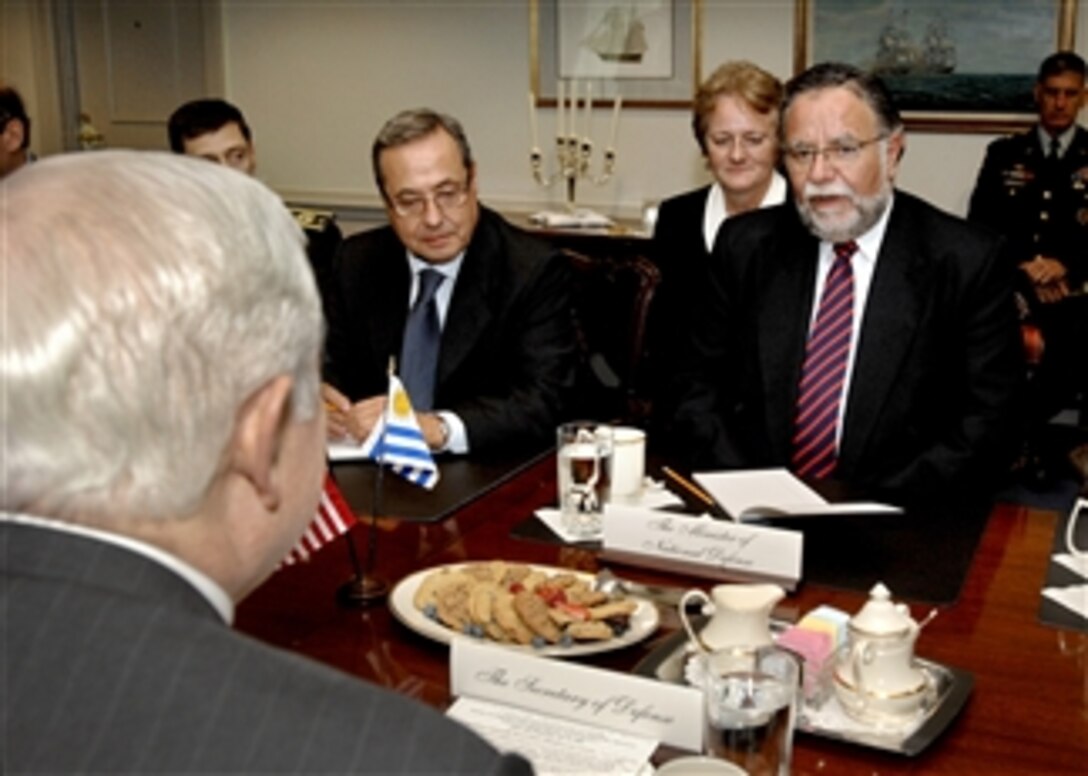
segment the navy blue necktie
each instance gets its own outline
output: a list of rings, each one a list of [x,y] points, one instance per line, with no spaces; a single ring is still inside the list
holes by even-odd
[[[402,345],[400,375],[414,408],[421,411],[433,409],[435,379],[441,336],[441,331],[435,293],[445,278],[444,274],[432,269],[425,269],[419,272],[419,289],[416,300],[407,317]]]

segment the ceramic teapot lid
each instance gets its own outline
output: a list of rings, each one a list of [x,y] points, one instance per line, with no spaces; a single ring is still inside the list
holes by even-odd
[[[874,635],[902,635],[916,625],[906,605],[892,603],[890,592],[883,583],[878,583],[871,589],[869,600],[850,621],[850,626],[857,630]]]

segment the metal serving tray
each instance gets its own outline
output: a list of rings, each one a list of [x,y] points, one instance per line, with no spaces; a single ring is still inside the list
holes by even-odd
[[[916,663],[926,675],[934,691],[932,703],[905,724],[894,728],[868,726],[847,717],[834,693],[824,692],[818,701],[805,700],[798,708],[797,730],[803,733],[913,757],[931,745],[958,715],[971,693],[974,683],[973,674],[963,670],[916,658]],[[684,668],[691,651],[686,633],[680,630],[664,641],[635,667],[636,674],[676,684],[685,684]]]

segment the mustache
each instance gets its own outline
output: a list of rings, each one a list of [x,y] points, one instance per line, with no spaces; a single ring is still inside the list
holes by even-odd
[[[826,196],[841,196],[850,198],[852,201],[856,201],[856,193],[848,185],[841,181],[834,181],[829,183],[819,184],[806,182],[802,190],[803,199],[807,200],[815,197]]]

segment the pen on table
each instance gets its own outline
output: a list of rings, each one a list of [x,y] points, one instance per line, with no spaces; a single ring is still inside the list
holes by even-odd
[[[665,475],[690,494],[708,506],[717,515],[722,516],[726,516],[724,510],[718,502],[711,497],[708,493],[691,481],[676,472],[668,466],[663,466],[662,470]]]

